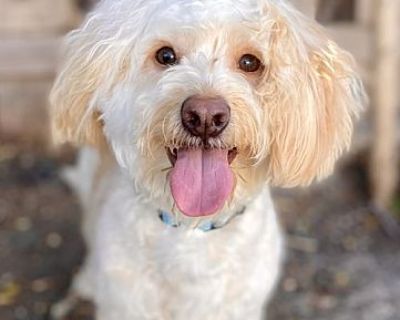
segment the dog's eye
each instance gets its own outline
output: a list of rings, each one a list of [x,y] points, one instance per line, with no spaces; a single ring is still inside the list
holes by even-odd
[[[239,68],[244,71],[249,73],[258,71],[261,67],[261,61],[255,56],[251,54],[246,54],[242,56],[239,61]]]
[[[177,63],[177,59],[175,51],[170,47],[164,47],[160,49],[159,49],[156,54],[156,58],[157,62],[163,65],[173,65]]]

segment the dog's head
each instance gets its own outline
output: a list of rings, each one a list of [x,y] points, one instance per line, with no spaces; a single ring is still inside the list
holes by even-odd
[[[52,91],[52,116],[56,137],[79,144],[91,144],[102,148],[107,145],[119,163],[146,194],[162,205],[175,203],[178,209],[187,216],[207,216],[244,202],[266,183],[282,186],[306,185],[329,174],[340,154],[349,147],[353,128],[352,120],[362,107],[364,94],[360,80],[354,71],[351,57],[326,37],[317,23],[305,17],[284,0],[170,0],[105,0],[89,16],[83,26],[68,37],[65,63]]]

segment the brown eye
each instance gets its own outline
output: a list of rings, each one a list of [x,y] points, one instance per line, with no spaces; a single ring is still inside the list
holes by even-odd
[[[164,47],[160,49],[159,49],[156,54],[156,58],[157,62],[163,65],[173,65],[177,63],[177,58],[174,50],[170,47]]]
[[[250,54],[246,54],[242,56],[239,61],[239,68],[244,71],[249,73],[258,71],[259,70],[261,66],[261,61],[255,56]]]

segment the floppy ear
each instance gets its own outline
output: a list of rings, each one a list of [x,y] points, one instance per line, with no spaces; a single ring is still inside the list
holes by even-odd
[[[354,71],[352,57],[327,38],[317,23],[307,18],[281,0],[276,7],[270,6],[267,11],[269,24],[265,26],[270,31],[265,58],[269,63],[260,91],[264,106],[269,137],[269,154],[266,164],[271,183],[282,186],[306,185],[331,173],[336,160],[350,146],[354,119],[362,108],[365,101],[364,89],[358,76]]]
[[[74,144],[88,144],[96,146],[101,146],[105,144],[105,138],[103,132],[102,113],[100,107],[101,101],[110,94],[114,86],[125,77],[128,66],[128,60],[123,50],[119,50],[117,40],[104,39],[97,20],[92,16],[82,28],[71,33],[67,38],[65,45],[65,54],[61,68],[51,92],[50,97],[51,109],[50,111],[53,135],[57,142],[70,142]]]

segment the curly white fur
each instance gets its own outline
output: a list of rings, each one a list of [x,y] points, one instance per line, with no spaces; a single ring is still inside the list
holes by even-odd
[[[93,147],[86,149],[81,168],[92,168],[79,174],[87,190],[79,188],[86,213],[84,232],[90,250],[86,264],[76,279],[73,290],[94,300],[97,306],[97,318],[102,320],[165,319],[214,319],[262,319],[264,303],[269,297],[278,277],[282,255],[282,241],[276,215],[269,197],[268,185],[291,186],[306,185],[331,173],[336,160],[350,145],[354,119],[364,104],[364,92],[350,56],[327,38],[319,25],[296,10],[287,0],[103,0],[88,17],[81,28],[71,33],[67,39],[65,61],[52,92],[52,114],[54,133],[59,140]],[[213,221],[226,221],[245,205],[245,214],[234,219],[221,229],[206,233],[194,228],[199,219],[188,218],[177,210],[167,184],[169,163],[165,148],[203,148],[201,139],[188,135],[181,124],[180,111],[183,102],[192,95],[221,95],[231,107],[231,121],[221,137],[209,139],[212,148],[237,148],[239,153],[232,166],[236,181],[232,196],[223,208],[212,217]],[[154,55],[163,45],[174,48],[179,58],[179,64],[166,68],[157,64]],[[240,71],[237,63],[241,56],[249,53],[258,57],[264,65],[261,71],[251,74]],[[172,211],[183,224],[179,229],[165,226],[157,216],[158,209]]]

